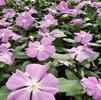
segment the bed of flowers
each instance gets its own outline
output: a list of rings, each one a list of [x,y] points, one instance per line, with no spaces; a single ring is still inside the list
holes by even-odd
[[[101,57],[101,1],[99,0],[0,0],[0,100],[101,100]]]

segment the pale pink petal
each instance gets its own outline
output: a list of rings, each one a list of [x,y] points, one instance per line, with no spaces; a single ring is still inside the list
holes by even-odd
[[[40,42],[39,41],[35,41],[34,43],[30,41],[28,45],[29,49],[30,48],[38,47],[40,44]]]
[[[19,70],[17,70],[16,73],[11,76],[7,82],[6,85],[8,88],[8,89],[13,90],[26,86],[26,84],[29,80],[28,76],[24,74],[24,73]]]
[[[23,88],[25,89],[21,89],[14,92],[11,92],[8,96],[7,100],[30,100],[31,90],[28,90],[28,88]]]
[[[31,57],[32,58],[36,57],[38,52],[37,49],[38,48],[27,48],[26,52],[27,56]]]
[[[29,64],[28,66],[27,64],[26,71],[30,76],[33,80],[33,81],[37,82],[38,81],[46,74],[47,70],[48,70],[46,65],[33,64]]]
[[[81,62],[88,58],[89,58],[86,54],[86,53],[81,52],[81,53],[77,55],[76,60]]]
[[[98,81],[96,77],[88,77],[89,81],[94,82],[92,83],[98,84]]]
[[[55,98],[52,94],[45,92],[41,91],[37,91],[37,93],[35,93],[33,92],[32,96],[32,100],[55,100]]]
[[[40,82],[40,90],[43,90],[41,91],[52,93],[53,95],[56,94],[58,85],[58,80],[51,74],[46,74]],[[50,80],[51,80],[51,81],[50,82]]]
[[[44,51],[40,51],[37,56],[37,58],[40,62],[41,61],[48,59],[49,55]]]
[[[48,46],[45,48],[45,52],[50,56],[52,56],[55,52],[56,51],[54,46]]]
[[[48,46],[52,44],[52,40],[50,38],[46,37],[41,40],[41,44],[45,46]]]

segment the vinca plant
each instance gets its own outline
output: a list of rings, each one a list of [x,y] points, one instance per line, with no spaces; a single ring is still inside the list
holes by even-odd
[[[0,0],[0,100],[101,100],[101,1],[99,0]]]

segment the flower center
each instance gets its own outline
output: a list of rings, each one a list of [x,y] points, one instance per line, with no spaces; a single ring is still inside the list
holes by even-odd
[[[80,54],[81,52],[81,50],[79,50],[75,53]]]
[[[96,86],[98,90],[101,90],[101,85],[97,84]]]
[[[25,19],[23,19],[23,23],[26,23],[28,21]]]
[[[42,45],[41,45],[37,47],[37,50],[42,51],[43,51],[45,47]]]
[[[87,34],[82,34],[81,36],[83,39],[86,35]]]
[[[27,86],[32,90],[34,90],[38,89],[39,85],[38,83],[34,82],[29,82],[28,84],[27,82]]]
[[[5,36],[5,33],[2,33],[1,35],[2,37]]]
[[[38,88],[39,84],[38,86],[38,83],[33,83],[31,86],[31,87],[33,90]]]

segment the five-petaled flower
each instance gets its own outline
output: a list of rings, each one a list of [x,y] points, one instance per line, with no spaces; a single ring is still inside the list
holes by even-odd
[[[8,99],[6,100],[55,100],[54,94],[55,95],[57,91],[58,80],[57,82],[57,80],[52,74],[48,73],[47,74],[48,67],[47,65],[33,64],[28,64],[26,68],[26,72],[21,72],[23,71],[18,70],[11,76],[6,84],[7,88],[13,91],[8,95]]]
[[[3,9],[3,14],[5,15],[2,15],[6,18],[13,18],[14,17],[16,13],[15,13],[14,9]]]
[[[0,38],[2,42],[8,42],[11,37],[13,41],[14,39],[16,41],[20,39],[21,37],[21,36],[13,32],[12,30],[8,29],[4,28],[6,29],[1,29],[0,32]]]
[[[68,54],[71,58],[76,60],[80,62],[81,62],[87,59],[87,58],[94,57],[96,54],[97,53],[91,50],[91,49],[86,46],[78,46],[77,48],[73,47],[73,48],[67,50]]]
[[[53,14],[47,14],[47,16],[46,14],[44,18],[40,23],[39,21],[40,27],[41,28],[47,28],[51,25],[57,25],[57,20],[51,15]]]
[[[96,77],[90,77],[86,78],[83,78],[81,81],[82,86],[83,84],[84,89],[87,93],[89,96],[93,96],[93,100],[101,100],[101,79],[97,79]]]
[[[80,33],[75,33],[76,37],[75,35],[74,40],[77,42],[81,42],[83,44],[88,44],[92,39],[92,34],[88,33],[90,32],[80,31]]]
[[[34,19],[31,15],[31,14],[27,12],[24,12],[18,16],[16,20],[16,24],[21,27],[25,29],[29,29],[27,28],[33,23]]]
[[[13,64],[14,60],[14,57],[12,52],[10,51],[12,51],[10,43],[6,43],[5,45],[4,43],[0,45],[0,62],[1,62],[5,63],[9,65]]]
[[[38,60],[42,61],[47,59],[55,53],[55,48],[52,44],[52,40],[47,37],[44,38],[40,41],[36,41],[33,43],[34,42],[29,42],[28,49],[27,47],[26,52],[27,56],[32,58],[37,57]]]

